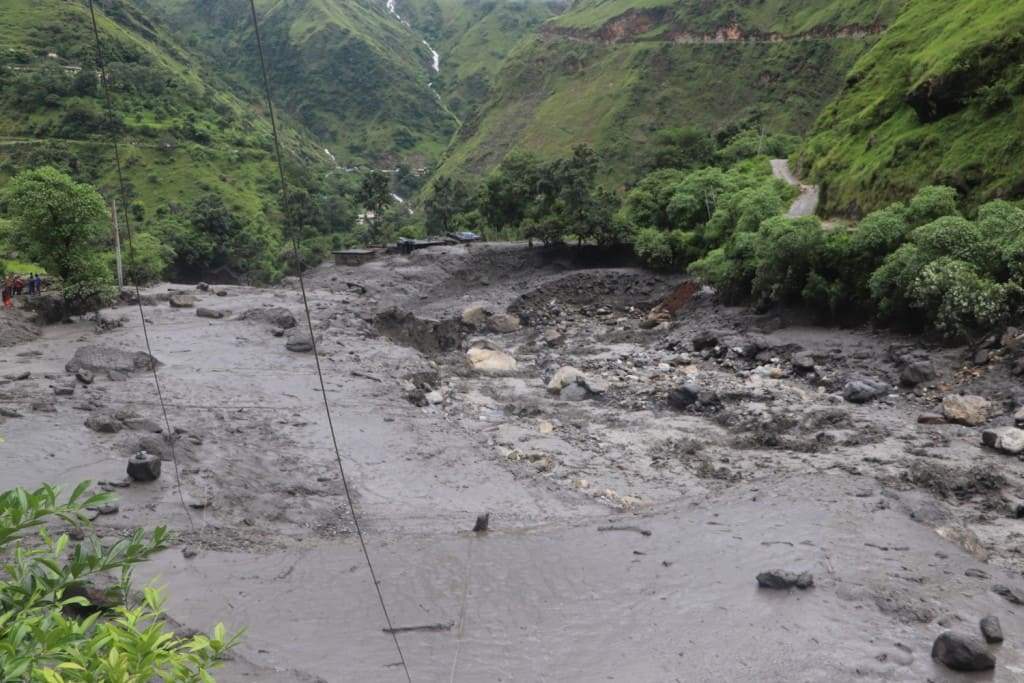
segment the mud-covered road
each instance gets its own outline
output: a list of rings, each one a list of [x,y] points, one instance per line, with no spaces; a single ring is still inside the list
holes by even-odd
[[[1024,465],[1018,457],[982,445],[983,429],[1010,427],[1024,395],[1008,342],[969,363],[970,353],[874,331],[813,328],[790,313],[755,314],[717,305],[709,292],[700,292],[669,322],[650,324],[646,313],[675,289],[679,279],[514,245],[472,245],[388,257],[360,267],[321,266],[307,277],[329,402],[371,556],[396,627],[439,626],[398,635],[414,681],[1023,680],[1024,622],[1020,505]],[[4,348],[0,360],[0,381],[0,487],[86,480],[115,482],[121,509],[94,522],[107,538],[141,525],[168,524],[178,532],[179,543],[143,567],[138,578],[168,586],[170,614],[185,627],[206,629],[219,620],[248,632],[218,679],[224,681],[404,681],[346,507],[311,354],[301,349],[302,300],[293,285],[275,289],[171,287],[196,299],[183,308],[169,307],[167,285],[147,291],[144,308],[172,425],[190,526],[168,460],[158,482],[122,484],[128,454],[165,449],[151,374],[131,369],[97,371],[87,385],[64,368],[78,350],[96,345],[134,352],[144,349],[137,309],[127,305],[103,312],[109,331],[87,321],[47,327],[40,338]],[[994,674],[958,675],[930,657],[932,641],[947,628],[979,638],[978,620],[999,616],[1007,641],[985,647],[998,661]],[[943,418],[942,399],[962,392],[988,400],[982,425],[966,426]],[[757,574],[776,569],[813,573],[812,589],[758,589]],[[470,531],[482,512],[491,512],[489,533]]]

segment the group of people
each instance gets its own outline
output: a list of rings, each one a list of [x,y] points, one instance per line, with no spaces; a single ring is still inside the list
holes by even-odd
[[[13,308],[13,297],[23,294],[27,287],[27,294],[31,295],[41,293],[42,289],[42,277],[33,272],[28,278],[24,278],[20,275],[8,275],[3,279],[2,286],[2,300],[4,308]]]

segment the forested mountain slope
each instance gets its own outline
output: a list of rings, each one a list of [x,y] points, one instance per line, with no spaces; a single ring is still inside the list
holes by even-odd
[[[297,119],[332,152],[343,166],[366,164],[389,167],[401,163],[424,165],[441,155],[457,125],[431,85],[432,57],[420,36],[389,12],[383,0],[259,0],[256,5],[261,18],[261,31],[274,90],[282,110]],[[260,84],[258,56],[254,48],[247,0],[146,0],[146,6],[163,15],[192,46],[212,56],[227,77],[253,85]]]
[[[911,0],[876,45],[855,64],[838,99],[826,109],[797,157],[803,170],[822,184],[823,210],[855,215],[913,195],[917,188],[930,184],[953,185],[970,204],[994,198],[1024,196],[1024,3],[977,0]]]
[[[547,157],[563,153],[576,143],[588,142],[610,161],[613,177],[624,180],[643,167],[654,132],[669,127],[694,127],[714,132],[735,125],[752,125],[779,132],[806,133],[825,105],[842,89],[846,72],[878,38],[901,6],[897,0],[863,3],[846,0],[770,0],[761,3],[642,0],[581,0],[566,12],[544,24],[512,52],[495,78],[491,97],[478,115],[466,119],[444,165],[446,172],[476,172],[493,166],[512,149],[528,149]]]
[[[173,34],[130,3],[119,0],[97,2],[98,22],[107,59],[116,116],[115,127],[126,146],[122,152],[131,198],[139,203],[139,214],[173,211],[205,193],[217,193],[239,209],[251,213],[260,212],[266,200],[275,201],[270,129],[257,94],[229,88],[204,60],[178,42]],[[91,24],[85,2],[0,0],[0,183],[20,170],[49,163],[71,172],[76,178],[95,184],[113,198],[115,179],[109,124],[99,83]],[[281,128],[290,160],[300,167],[328,169],[329,158],[284,120]]]

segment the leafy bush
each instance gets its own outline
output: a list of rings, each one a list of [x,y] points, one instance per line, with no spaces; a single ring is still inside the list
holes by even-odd
[[[665,233],[655,228],[643,228],[635,233],[633,245],[636,253],[643,263],[654,269],[667,269],[673,266],[673,255],[672,248]]]
[[[752,284],[752,293],[755,299],[774,302],[792,302],[798,300],[807,283],[807,278],[819,265],[823,257],[825,238],[818,218],[808,217],[792,219],[778,216],[765,221],[756,235],[754,246],[755,275]]]
[[[931,186],[921,189],[909,202],[907,208],[906,219],[912,227],[920,226],[945,216],[958,215],[957,206],[957,193],[953,188],[942,186]]]
[[[946,256],[938,259],[926,265],[911,285],[908,294],[912,304],[923,311],[926,317],[940,332],[950,337],[970,337],[1009,322],[1012,285],[998,284],[983,275],[974,264]]]
[[[91,532],[83,542],[72,544],[68,534],[53,535],[47,526],[56,521],[89,530],[86,509],[112,502],[109,494],[87,496],[89,482],[83,482],[64,501],[58,488],[45,485],[33,491],[17,488],[0,494],[0,553],[9,559],[0,570],[0,670],[5,681],[43,681],[47,683],[164,681],[208,683],[214,680],[210,672],[239,636],[227,636],[222,625],[216,627],[212,636],[198,635],[182,638],[169,629],[162,610],[163,604],[159,590],[146,587],[140,602],[134,605],[131,587],[132,567],[168,545],[168,532],[162,527],[147,535],[140,530],[105,547]],[[92,602],[84,589],[93,579],[117,571],[121,578],[112,591],[121,604],[109,610]],[[32,540],[25,536],[35,530]]]

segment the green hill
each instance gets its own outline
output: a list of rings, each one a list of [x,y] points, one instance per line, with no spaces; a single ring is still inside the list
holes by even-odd
[[[956,187],[968,202],[975,205],[987,199],[1024,196],[1024,3],[994,3],[983,0],[912,0],[874,47],[857,62],[837,100],[826,109],[797,157],[800,167],[821,185],[824,211],[856,215],[912,196],[919,187],[935,183]]]
[[[126,1],[103,0],[98,20],[106,51],[119,132],[125,141],[123,153],[130,193],[146,212],[174,210],[175,206],[190,204],[203,193],[218,193],[239,210],[256,214],[275,194],[269,123],[262,115],[258,95],[230,88],[199,57],[177,42],[170,32]],[[0,0],[0,183],[22,169],[49,163],[71,172],[78,178],[98,186],[109,196],[114,196],[115,180],[110,131],[100,88],[88,11],[85,3],[45,0],[28,3],[13,0]],[[285,121],[282,127],[286,148],[296,166],[327,168],[328,159],[310,140]]]
[[[513,50],[495,77],[491,96],[478,115],[467,118],[443,165],[446,172],[475,173],[493,166],[513,149],[533,150],[546,157],[564,154],[575,144],[587,141],[609,160],[612,180],[631,178],[645,165],[653,134],[667,127],[694,127],[715,132],[737,125],[761,126],[768,131],[806,134],[824,106],[841,90],[847,70],[873,44],[900,7],[897,0],[861,4],[852,0],[766,0],[758,3],[645,0],[580,0],[564,13],[546,22]]]
[[[383,2],[375,0],[258,0],[263,41],[275,93],[282,109],[312,133],[345,167],[360,164],[391,166],[402,163],[420,167],[436,159],[446,146],[458,123],[430,86],[432,56],[419,35],[389,14]],[[211,56],[224,75],[252,86],[261,86],[258,58],[254,48],[247,0],[146,0],[151,11],[161,13],[193,47]]]

